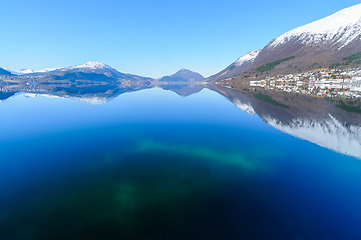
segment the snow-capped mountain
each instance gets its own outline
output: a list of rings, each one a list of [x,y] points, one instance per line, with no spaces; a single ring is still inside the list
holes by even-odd
[[[20,73],[18,74],[24,74],[33,73],[35,72],[31,69],[22,69],[16,72]]]
[[[91,61],[82,64],[69,67],[49,68],[44,69],[36,71],[35,71],[31,69],[22,69],[17,71],[13,71],[6,69],[6,70],[11,72],[12,74],[19,75],[35,73],[46,73],[60,71],[79,70],[90,70],[103,69],[116,70],[111,67],[103,63],[95,62]]]
[[[90,61],[82,64],[69,67],[56,69],[59,70],[63,71],[74,70],[87,70],[92,69],[90,70],[100,69],[104,69],[115,70],[115,69],[103,63]]]
[[[78,70],[97,70],[102,69],[115,70],[115,69],[103,63],[90,61],[82,64],[68,67],[52,68],[47,68],[42,70],[36,71],[34,72],[39,73],[45,73],[57,71],[61,71]]]
[[[47,68],[42,70],[36,71],[34,72],[39,73],[43,73],[50,72],[58,70],[65,69],[61,67],[62,68]]]
[[[359,4],[354,6],[344,9],[334,14],[317,21],[311,23],[294,29],[278,37],[272,41],[268,46],[270,48],[276,48],[281,45],[293,39],[296,39],[302,43],[300,44],[321,44],[327,42],[334,44],[339,49],[344,47],[355,39],[360,38],[361,30],[361,4]]]
[[[279,64],[267,72],[272,75],[289,73],[294,71],[315,69],[321,67],[328,67],[332,64],[340,62],[344,58],[361,51],[361,4],[344,9],[324,18],[300,27],[298,27],[270,41],[262,50],[256,50],[248,53],[219,73],[208,78],[208,80],[220,80],[237,75],[241,79],[246,79],[242,77],[249,74],[252,78],[257,76],[260,78],[264,77],[256,71],[257,67],[282,59],[292,58]]]
[[[279,65],[270,71],[270,73],[284,73],[291,70],[288,66],[297,66],[297,68],[302,70],[323,67],[327,67],[332,64],[339,62],[344,58],[361,51],[361,3],[335,13],[327,17],[308,24],[294,29],[274,39],[265,47],[264,47],[255,60],[251,69],[255,69],[260,66],[278,60],[294,56],[296,57]]]
[[[78,65],[66,68],[65,68],[66,70],[71,69],[114,69],[108,65],[107,65],[103,63],[90,61],[91,62],[88,62]]]
[[[260,53],[261,49],[256,49],[239,58],[233,63],[226,68],[220,72],[207,78],[207,80],[218,80],[234,76],[242,73],[250,67],[258,55]]]
[[[28,74],[39,76],[45,76],[56,75],[61,78],[66,79],[70,77],[72,78],[83,79],[89,78],[90,79],[98,78],[98,76],[103,75],[109,78],[113,78],[114,80],[119,79],[127,79],[141,81],[147,80],[151,80],[151,78],[143,77],[130,74],[125,74],[120,72],[106,64],[98,62],[87,62],[82,64],[68,67],[52,68],[48,68],[38,71],[33,72]]]

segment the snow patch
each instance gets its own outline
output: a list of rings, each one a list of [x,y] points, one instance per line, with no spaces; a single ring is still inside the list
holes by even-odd
[[[104,97],[69,97],[72,99],[85,102],[90,104],[93,105],[99,105],[107,103],[109,101]]]
[[[48,68],[35,72],[41,73],[55,71],[63,71],[81,69],[109,69],[109,70],[113,69],[113,68],[103,63],[98,62],[94,62],[90,61],[82,64],[69,67],[53,68]]]
[[[38,73],[49,72],[62,69],[64,68],[47,68],[42,70],[36,71]]]
[[[18,71],[19,73],[24,74],[34,73],[35,72],[31,69],[22,69]]]
[[[253,62],[258,55],[261,50],[262,49],[258,49],[254,50],[246,54],[238,59],[235,63],[236,66],[240,66],[246,62],[250,62],[249,61]]]
[[[82,69],[112,69],[111,67],[103,63],[95,62],[86,62],[86,63],[70,67],[66,68],[64,68],[65,70]]]
[[[319,20],[300,27],[294,29],[276,38],[270,43],[269,47],[275,48],[293,39],[299,39],[302,44],[314,44],[326,42],[332,42],[337,45],[340,49],[359,37],[361,33],[361,4],[357,4],[357,5],[344,9],[329,16]]]
[[[108,100],[108,99],[104,97],[81,97],[65,96],[67,95],[61,96],[46,94],[41,94],[41,96],[49,98],[66,99],[71,99],[88,103],[92,105],[98,105],[103,104],[109,101]]]

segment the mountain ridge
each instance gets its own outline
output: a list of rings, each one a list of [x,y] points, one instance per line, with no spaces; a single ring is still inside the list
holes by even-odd
[[[114,80],[118,79],[122,79],[140,81],[145,81],[152,80],[152,78],[146,77],[130,74],[122,73],[108,65],[98,62],[91,61],[85,63],[68,67],[64,67],[52,69],[47,68],[47,69],[42,70],[27,74],[23,74],[23,76],[35,76],[44,77],[49,76],[53,78],[57,78],[58,80],[62,79],[66,79],[67,76],[75,77],[78,75],[82,75],[82,78],[85,78],[87,74],[93,75],[89,77],[97,76],[93,74],[104,75],[108,78],[113,78]]]
[[[272,47],[275,48],[280,45],[292,38],[297,37],[301,37],[302,41],[302,44],[313,44],[327,40],[327,41],[331,41],[335,39],[335,44],[338,44],[339,50],[358,37],[361,30],[361,3],[356,5],[343,9],[333,14],[321,19],[302,26],[289,31],[282,35],[274,39],[269,43],[268,47]],[[337,38],[343,30],[344,32],[340,38]]]
[[[260,66],[284,59],[289,59],[266,72],[271,75],[284,74],[306,70],[311,70],[319,68],[327,68],[332,64],[339,62],[344,58],[353,54],[361,51],[361,3],[356,5],[346,8],[324,18],[296,28],[289,31],[273,39],[260,51],[251,63],[246,62],[236,67],[243,70],[237,75],[228,74],[235,62],[220,72],[208,78],[207,81],[221,80],[227,78],[237,76],[237,80],[246,79],[247,77],[264,78],[263,72],[255,71]]]

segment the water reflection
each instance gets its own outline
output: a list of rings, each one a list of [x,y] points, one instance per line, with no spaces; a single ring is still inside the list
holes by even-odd
[[[267,123],[273,127],[281,131],[291,135],[311,142],[334,151],[361,159],[361,115],[356,111],[348,111],[342,108],[343,105],[339,105],[337,101],[313,97],[301,94],[296,94],[273,91],[263,92],[246,89],[241,92],[234,91],[229,89],[211,85],[211,89],[225,96],[239,108],[244,111],[250,114],[257,114]],[[347,100],[356,102],[351,110],[357,109],[360,104],[358,100]]]
[[[0,104],[2,115],[1,121],[0,200],[0,230],[2,239],[236,239],[341,239],[346,235],[351,239],[360,239],[361,162],[355,159],[328,150],[279,132],[263,122],[269,116],[284,124],[290,119],[321,119],[327,116],[349,119],[349,124],[354,126],[358,115],[337,115],[338,111],[344,112],[331,102],[301,98],[293,103],[284,101],[277,95],[265,96],[247,92],[238,93],[228,89],[209,87],[196,94],[184,98],[172,93],[168,84],[166,92],[157,87],[136,92],[137,88],[149,88],[153,86],[135,86],[129,89],[132,93],[124,94],[127,88],[81,95],[77,93],[39,96],[34,93],[17,96]],[[60,97],[77,99],[88,98],[111,100],[106,104],[96,106]],[[174,89],[183,89],[182,94],[197,92],[200,88],[179,84]],[[231,100],[238,108],[234,107],[227,99]]]
[[[213,85],[205,85],[197,83],[188,84],[183,82],[178,83],[158,82],[152,82],[148,81],[135,84],[134,82],[124,83],[121,85],[100,85],[88,84],[55,86],[54,84],[41,84],[46,87],[39,91],[30,93],[5,92],[0,94],[0,99],[5,100],[19,94],[28,97],[33,97],[39,95],[51,98],[68,98],[93,104],[104,104],[124,93],[132,92],[156,87],[172,91],[183,97],[186,97],[199,92],[206,87],[224,96],[228,99],[240,109],[252,115],[257,114],[267,123],[271,126],[283,132],[299,138],[304,139],[337,152],[351,156],[361,158],[361,120],[360,116],[361,110],[359,101],[355,100],[356,104],[350,106],[341,101],[329,100],[298,94],[288,93],[273,91],[267,94],[260,92],[255,92],[249,89],[239,92]]]
[[[43,83],[36,90],[28,89],[24,89],[30,91],[23,92],[9,91],[8,88],[5,92],[0,91],[0,101],[8,99],[16,95],[22,95],[28,97],[34,97],[39,95],[51,98],[68,98],[86,102],[92,104],[103,104],[117,97],[122,94],[156,87],[166,90],[169,90],[178,94],[179,96],[186,97],[199,92],[205,87],[202,84],[181,82],[179,83],[157,82],[152,83],[148,81],[146,82],[130,83],[128,84],[124,83],[119,85],[113,84],[108,84],[104,85],[98,84],[81,84],[77,85],[73,84],[56,84],[52,83],[47,84]]]

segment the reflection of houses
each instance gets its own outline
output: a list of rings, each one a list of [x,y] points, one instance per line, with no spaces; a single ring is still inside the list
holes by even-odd
[[[347,80],[348,82],[353,83],[361,83],[361,76],[355,76],[357,77],[353,77],[349,80]]]
[[[249,81],[250,86],[255,87],[261,87],[267,89],[277,89],[282,91],[298,93],[309,94],[332,97],[336,96],[351,97],[355,98],[361,97],[361,68],[350,69],[338,70],[334,69],[315,72],[309,72],[279,76],[276,78],[268,75],[265,80]],[[333,92],[337,90],[337,94]]]
[[[295,103],[285,99],[283,93],[273,93],[272,98],[286,104],[289,108],[278,107],[245,94],[228,89],[220,91],[220,93],[228,98],[239,108],[246,112],[259,115],[263,120],[271,126],[281,131],[291,135],[314,143],[340,153],[361,159],[361,119],[357,113],[349,112],[345,111],[336,105],[336,102],[319,99],[316,101],[309,101],[302,97],[294,99]],[[327,93],[327,96],[337,96],[339,91],[336,90],[331,93]],[[321,90],[320,95],[326,94],[326,90]],[[299,89],[299,92],[307,93],[307,90]],[[284,87],[285,91],[290,89]],[[306,100],[308,104],[304,104]]]
[[[353,85],[349,87],[350,91],[361,92],[361,84],[356,84],[358,85]]]

